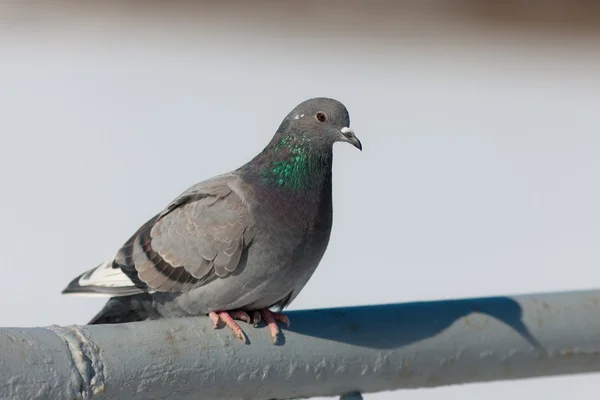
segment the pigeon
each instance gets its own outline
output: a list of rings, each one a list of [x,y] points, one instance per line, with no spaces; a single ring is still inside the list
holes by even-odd
[[[105,307],[87,324],[109,324],[168,318],[208,315],[215,329],[224,322],[244,344],[248,339],[236,320],[256,325],[264,320],[275,344],[281,335],[277,322],[289,325],[289,318],[280,312],[297,297],[316,269],[328,246],[332,225],[332,175],[333,143],[345,141],[362,151],[362,145],[350,127],[349,114],[342,102],[329,98],[313,98],[300,103],[284,119],[270,142],[257,156],[237,169],[191,186],[136,231],[110,259],[73,279],[62,293],[89,296],[109,297]]]

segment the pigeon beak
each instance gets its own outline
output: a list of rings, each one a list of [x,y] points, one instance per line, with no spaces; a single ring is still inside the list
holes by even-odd
[[[351,128],[347,127],[343,127],[340,131],[342,134],[344,138],[344,140],[351,144],[357,148],[362,151],[362,145],[359,139],[355,136],[354,132]]]

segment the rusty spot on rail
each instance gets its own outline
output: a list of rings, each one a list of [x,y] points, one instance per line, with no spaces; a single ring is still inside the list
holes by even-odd
[[[575,355],[575,350],[571,347],[570,347],[566,349],[562,351],[561,350],[561,355],[563,355],[565,357],[569,358]]]
[[[473,321],[469,319],[470,316],[465,316],[464,319],[467,326],[480,330],[485,328],[488,325],[489,321],[489,316],[475,312],[475,313],[471,314],[471,316],[480,316],[484,318],[483,323],[479,324],[475,323],[478,321]],[[476,318],[471,318],[474,319],[478,319]]]

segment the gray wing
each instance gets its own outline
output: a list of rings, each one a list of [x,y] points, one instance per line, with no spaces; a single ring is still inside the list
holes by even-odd
[[[229,174],[200,183],[189,189],[172,202],[164,211],[149,221],[120,249],[114,261],[140,289],[167,292],[176,292],[187,291],[220,277],[225,277],[237,269],[243,253],[250,241],[247,231],[251,221],[249,209],[243,198],[241,181],[235,175]]]

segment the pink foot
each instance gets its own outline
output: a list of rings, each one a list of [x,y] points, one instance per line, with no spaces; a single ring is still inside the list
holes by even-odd
[[[245,343],[247,343],[247,339],[242,329],[234,320],[241,320],[247,323],[251,323],[256,327],[263,319],[266,323],[273,339],[273,344],[278,342],[281,331],[277,324],[277,320],[289,327],[290,323],[289,319],[285,314],[272,312],[267,308],[252,312],[252,317],[246,312],[241,310],[229,311],[224,311],[210,312],[209,317],[212,322],[214,328],[216,329],[221,321],[225,323],[233,332],[235,335]]]
[[[275,344],[278,342],[281,331],[276,322],[277,321],[284,323],[288,327],[290,326],[290,322],[288,317],[282,313],[275,313],[271,311],[267,308],[260,310],[260,314],[266,323],[273,339],[273,343]]]
[[[213,324],[213,328],[217,328],[219,321],[223,321],[233,332],[242,342],[247,343],[247,339],[243,331],[239,326],[233,319],[242,320],[249,324],[251,321],[250,316],[246,312],[242,311],[233,311],[229,312],[223,311],[219,311],[217,312],[210,312],[209,317]]]

